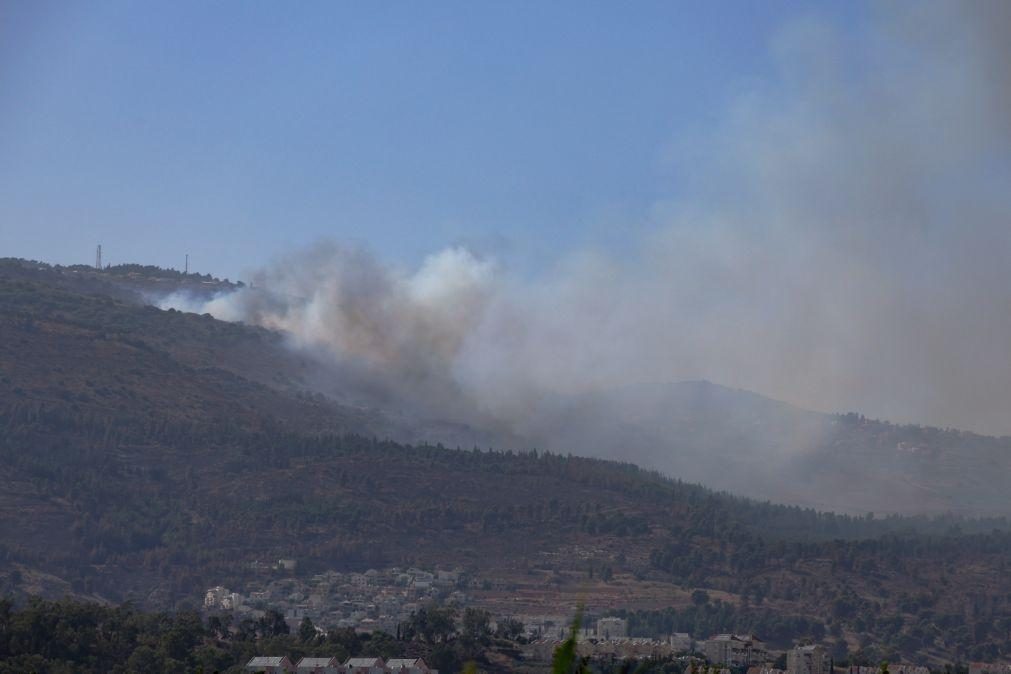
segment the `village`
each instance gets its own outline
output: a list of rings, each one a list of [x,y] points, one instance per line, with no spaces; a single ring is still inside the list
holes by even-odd
[[[818,674],[930,674],[930,669],[922,665],[882,663],[878,666],[835,667],[824,646],[801,644],[783,653],[769,652],[755,635],[722,634],[697,642],[686,634],[675,634],[664,640],[629,637],[623,634],[627,625],[620,618],[601,618],[593,627],[581,629],[577,637],[576,655],[604,669],[626,662],[677,662],[685,674]],[[270,674],[438,674],[438,670],[429,668],[423,659],[391,659],[385,662],[380,657],[352,657],[341,663],[335,658],[305,657],[294,664],[285,656],[256,656],[245,665],[246,672]],[[556,639],[537,639],[523,653],[529,664],[550,667],[553,655],[562,642]],[[968,667],[968,674],[1011,674],[1011,665],[973,664]],[[770,658],[782,660],[785,655],[786,669],[772,667]]]
[[[271,565],[257,563],[256,569],[290,572],[292,576],[252,582],[240,593],[221,586],[208,589],[203,600],[204,612],[208,614],[228,612],[238,621],[247,618],[259,619],[269,608],[280,612],[294,632],[306,617],[324,633],[326,629],[351,628],[361,632],[383,631],[392,634],[421,607],[432,602],[463,605],[468,601],[467,589],[473,580],[458,570],[428,571],[416,568],[403,569],[396,567],[380,570],[370,569],[362,573],[344,573],[329,571],[303,579],[294,576],[297,566],[296,560],[282,559]]]
[[[418,610],[433,603],[463,608],[474,604],[470,591],[492,587],[492,581],[476,578],[458,569],[387,568],[347,573],[329,571],[306,578],[296,577],[297,560],[281,559],[272,564],[256,563],[258,571],[281,572],[250,583],[239,593],[222,586],[207,589],[202,603],[206,615],[230,614],[233,620],[261,619],[269,609],[278,612],[293,632],[308,621],[322,637],[330,629],[351,629],[359,633],[384,632],[396,635]],[[757,635],[717,634],[703,640],[686,633],[673,633],[664,638],[650,638],[630,633],[627,619],[604,615],[584,622],[576,634],[576,655],[602,667],[628,661],[665,661],[681,663],[683,671],[713,674],[880,674],[878,666],[835,667],[825,646],[804,643],[784,652],[770,649]],[[437,674],[421,658],[384,660],[379,657],[351,657],[342,662],[335,658],[306,657],[294,662],[284,655],[257,655],[244,666],[248,672],[315,674]],[[555,651],[570,634],[573,617],[564,615],[492,615],[492,630],[505,620],[518,627],[515,635],[523,660],[533,666],[549,666]],[[888,674],[930,674],[929,667],[904,663],[889,665]],[[1011,674],[1011,666],[978,665],[970,668],[969,674]]]

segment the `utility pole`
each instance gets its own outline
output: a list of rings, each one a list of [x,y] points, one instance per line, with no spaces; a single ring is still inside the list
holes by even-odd
[[[102,269],[102,248],[101,244],[97,244],[96,255],[95,267],[98,271]]]
[[[188,252],[185,256],[185,260],[184,275],[188,274]]]

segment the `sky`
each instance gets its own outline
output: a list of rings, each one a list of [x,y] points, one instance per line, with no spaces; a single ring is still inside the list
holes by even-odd
[[[189,253],[192,270],[257,284],[205,307],[177,297],[173,305],[285,330],[302,346],[321,347],[421,401],[462,400],[499,419],[522,421],[543,396],[614,388],[642,382],[705,379],[762,393],[809,408],[1011,435],[1011,188],[1011,4],[1005,0],[896,0],[889,2],[403,2],[0,2],[0,254],[62,263],[91,262],[100,242],[106,263],[135,262],[180,268]]]
[[[541,3],[527,2],[101,2],[81,3],[5,0],[0,2],[0,254],[63,263],[91,262],[99,242],[108,263],[137,262],[180,268],[188,252],[193,270],[241,278],[288,250],[324,239],[367,248],[396,264],[413,265],[444,245],[462,245],[534,276],[574,249],[595,247],[622,254],[650,227],[658,203],[676,200],[690,174],[694,139],[715,133],[730,104],[773,68],[769,44],[783,24],[811,14],[827,17],[845,30],[859,31],[866,14],[860,3],[736,2]]]

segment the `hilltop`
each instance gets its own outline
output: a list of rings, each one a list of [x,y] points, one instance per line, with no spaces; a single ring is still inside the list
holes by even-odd
[[[187,273],[151,265],[129,264],[109,265],[100,269],[87,265],[55,265],[33,260],[14,258],[0,258],[0,275],[7,280],[39,281],[81,293],[106,296],[133,303],[144,304],[173,292],[184,292],[195,296],[208,298],[220,293],[233,291],[244,286],[242,282],[232,282],[227,279],[222,280],[209,274]]]

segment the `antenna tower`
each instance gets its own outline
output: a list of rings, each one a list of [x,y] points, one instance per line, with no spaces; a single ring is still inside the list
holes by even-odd
[[[185,261],[184,274],[188,274],[188,252],[185,256]]]
[[[95,265],[96,269],[101,270],[102,268],[102,245],[98,243],[96,251],[96,258]]]

